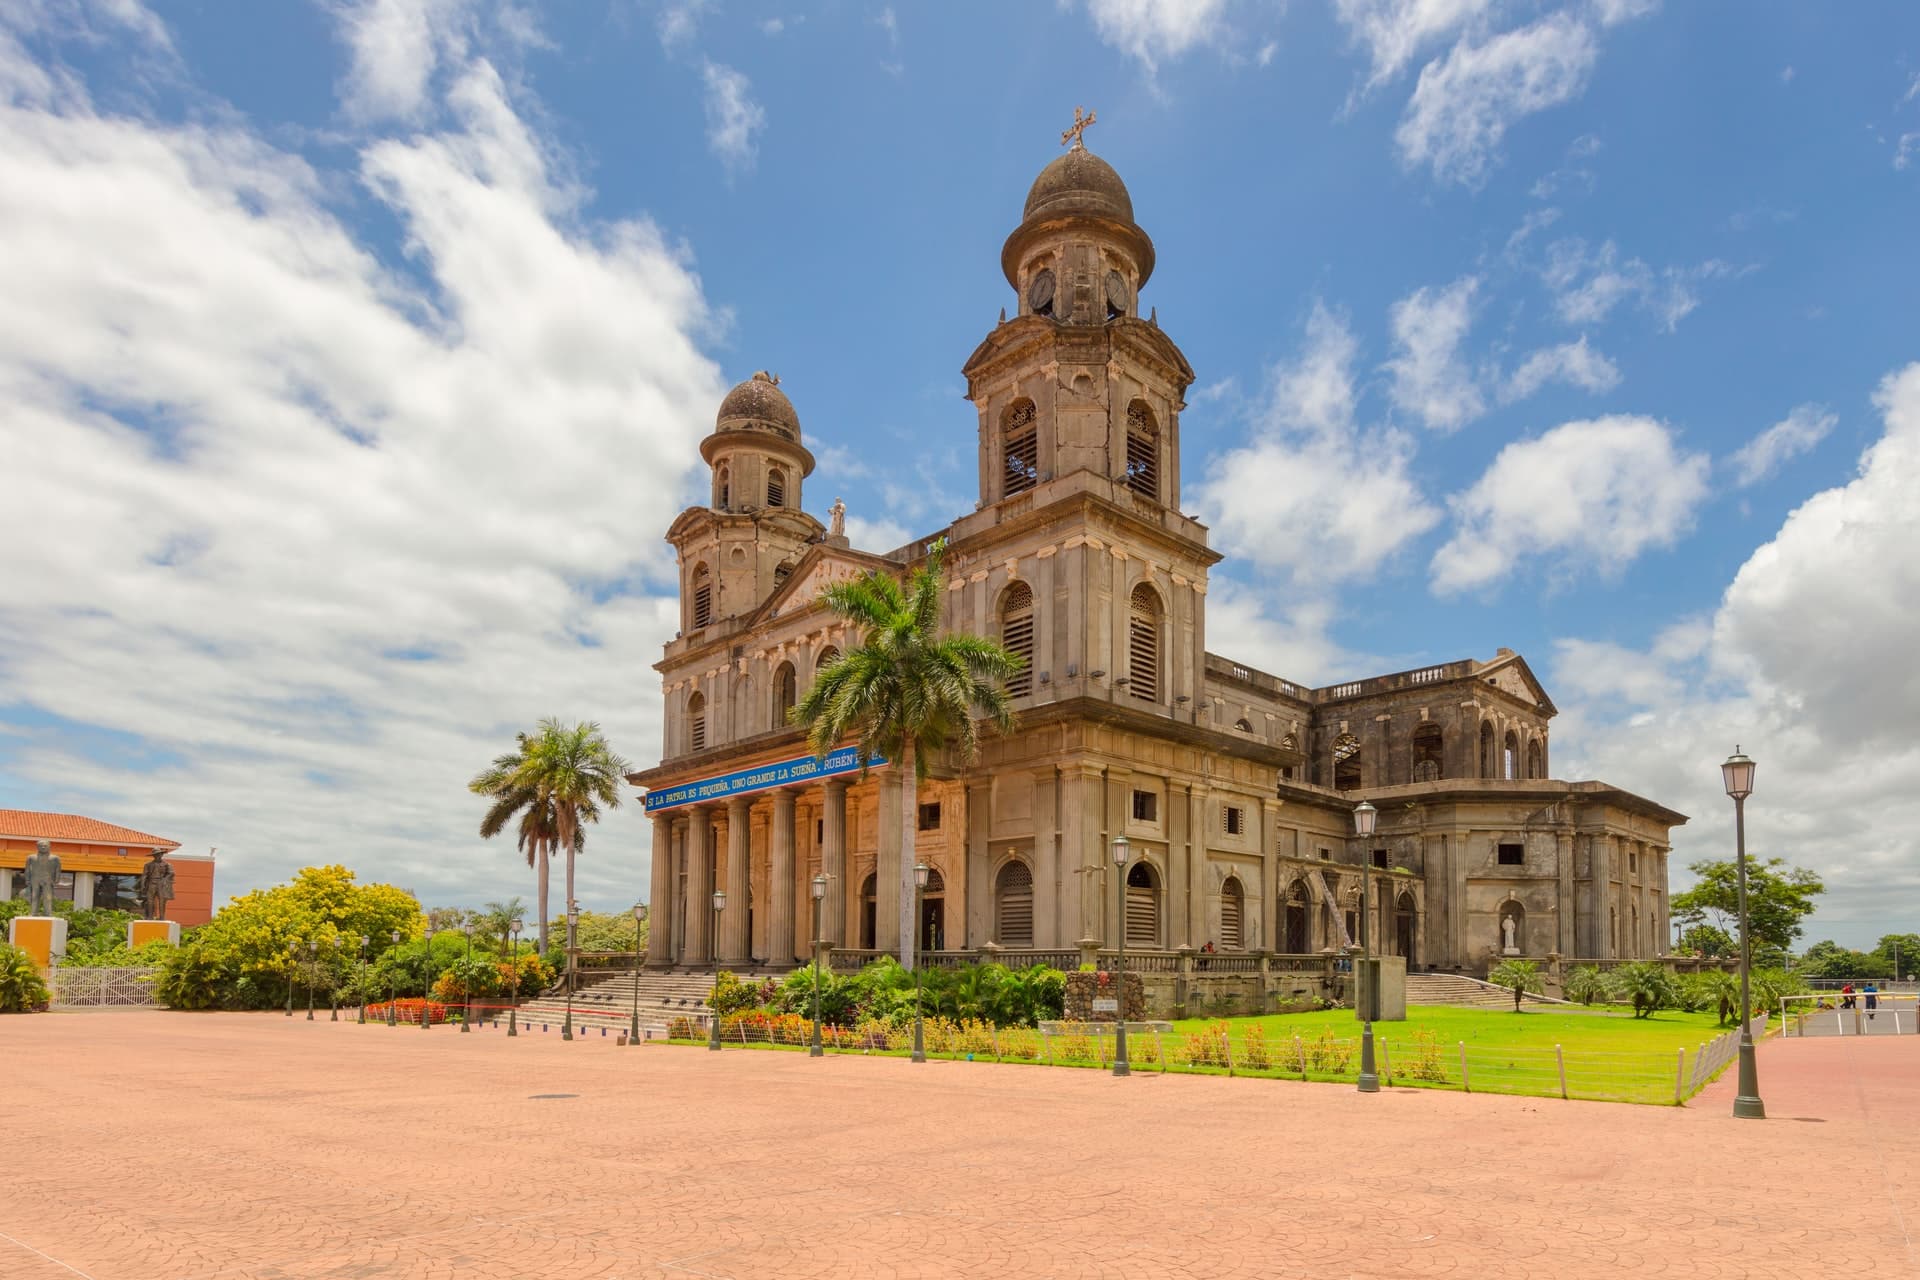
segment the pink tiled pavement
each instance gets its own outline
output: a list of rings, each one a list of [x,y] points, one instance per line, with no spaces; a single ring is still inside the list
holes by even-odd
[[[615,1046],[614,1041],[335,1024],[296,1017],[119,1012],[0,1018],[7,1109],[0,1166],[0,1276],[8,1280],[212,1280],[373,1277],[913,1277],[926,1276],[1323,1277],[1920,1276],[1920,1039],[1796,1040],[1762,1047],[1766,1123],[1730,1119],[1731,1073],[1684,1110],[1392,1089],[1368,1098],[1340,1086],[959,1063]]]

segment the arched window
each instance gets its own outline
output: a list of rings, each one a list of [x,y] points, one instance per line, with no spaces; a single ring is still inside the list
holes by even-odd
[[[876,875],[870,872],[861,883],[859,899],[860,905],[860,925],[859,942],[860,948],[870,950],[876,948],[877,928],[876,901]]]
[[[1444,743],[1443,732],[1438,724],[1427,722],[1417,727],[1412,737],[1413,757],[1412,781],[1425,782],[1440,780],[1444,774]]]
[[[1538,779],[1545,777],[1543,754],[1540,742],[1536,739],[1531,739],[1526,745],[1526,777],[1530,779]]]
[[[829,645],[823,648],[815,659],[814,669],[815,679],[835,661],[839,658],[840,652],[835,646]]]
[[[1234,728],[1238,731],[1246,733],[1250,733],[1254,732],[1252,723],[1246,718],[1243,717],[1235,721]]]
[[[1358,789],[1361,785],[1362,754],[1360,740],[1352,733],[1343,733],[1336,738],[1332,750],[1334,788],[1341,791]]]
[[[703,693],[696,691],[690,695],[687,704],[688,728],[688,740],[692,751],[704,750],[707,744],[706,701]]]
[[[1505,735],[1501,763],[1501,778],[1509,780],[1517,778],[1520,761],[1519,739],[1514,732],[1510,731]]]
[[[1221,896],[1221,936],[1220,947],[1224,950],[1244,950],[1244,891],[1237,876],[1229,876],[1222,885]]]
[[[1310,949],[1309,925],[1310,911],[1308,894],[1301,882],[1295,881],[1287,892],[1285,903],[1285,949],[1287,953],[1299,955],[1308,953]]]
[[[1395,899],[1393,944],[1395,948],[1395,953],[1407,959],[1410,970],[1415,960],[1415,948],[1417,915],[1415,902],[1411,893],[1401,892]]]
[[[1158,460],[1159,449],[1158,429],[1151,409],[1144,401],[1136,399],[1127,408],[1125,481],[1127,488],[1140,496],[1156,502],[1160,500]]]
[[[1029,868],[1023,861],[1013,860],[1005,864],[996,876],[994,893],[996,942],[1005,947],[1031,947],[1033,943],[1033,879]]]
[[[706,627],[712,622],[712,580],[708,567],[703,562],[695,567],[691,580],[691,624],[694,629]]]
[[[1132,591],[1128,643],[1129,669],[1129,690],[1133,697],[1148,702],[1160,702],[1160,601],[1153,588],[1143,582]]]
[[[1002,431],[1003,475],[1003,496],[1010,496],[1032,489],[1036,483],[1038,474],[1036,407],[1030,399],[1021,398],[1010,405],[1003,416]]]
[[[1125,939],[1129,947],[1154,948],[1159,945],[1160,887],[1152,864],[1137,860],[1128,871],[1126,881]]]
[[[767,507],[784,507],[786,494],[786,471],[778,466],[769,467],[767,479]]]
[[[786,726],[789,722],[789,716],[797,700],[797,675],[792,662],[782,662],[775,672],[773,679],[774,702],[773,706],[772,727],[776,729]]]
[[[1008,586],[1002,598],[1001,609],[1001,641],[1004,647],[1024,661],[1021,670],[1007,680],[1007,691],[1010,696],[1021,697],[1031,693],[1033,680],[1034,620],[1033,596],[1030,587],[1024,582],[1015,581]]]
[[[1496,735],[1491,721],[1483,721],[1479,735],[1479,776],[1484,779],[1493,779],[1498,777],[1496,754]]]
[[[1281,745],[1284,750],[1290,752],[1298,752],[1299,748],[1297,735],[1289,733],[1282,740]],[[1291,780],[1295,778],[1295,771],[1292,765],[1281,768],[1280,775],[1282,779]]]
[[[937,867],[929,867],[928,883],[920,893],[919,949],[923,952],[945,950],[944,907],[945,878]]]
[[[794,567],[791,562],[783,562],[775,567],[773,577],[776,587],[784,583],[791,576]]]
[[[715,502],[716,507],[721,510],[730,510],[730,467],[724,463],[716,469]]]

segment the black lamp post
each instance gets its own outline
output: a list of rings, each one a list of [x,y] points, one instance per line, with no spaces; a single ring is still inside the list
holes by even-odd
[[[509,975],[510,991],[510,1014],[507,1035],[511,1037],[517,1037],[517,1006],[519,978],[518,973],[518,938],[523,926],[519,919],[515,918],[509,923],[510,953]]]
[[[421,1024],[424,1029],[430,1029],[430,1010],[431,994],[434,977],[431,951],[434,933],[431,916],[429,916],[424,937],[423,968],[423,1002],[421,1012]]]
[[[1361,1061],[1357,1085],[1359,1092],[1375,1092],[1379,1090],[1372,1025],[1377,982],[1370,953],[1370,855],[1365,845],[1376,829],[1377,810],[1364,799],[1355,809],[1353,815],[1354,829],[1363,846],[1361,851],[1362,903],[1360,922],[1361,957],[1359,970],[1356,974],[1356,1005],[1363,1022]]]
[[[641,926],[647,910],[644,905],[636,903],[632,909],[635,926],[635,953],[633,974],[632,1009],[628,1045],[637,1046],[640,1042],[640,1030],[638,1016],[639,993],[641,970]]]
[[[1126,871],[1130,853],[1130,843],[1125,835],[1117,835],[1111,843],[1111,854],[1116,871],[1118,922],[1116,937],[1117,956],[1116,973],[1118,984],[1115,1054],[1112,1070],[1114,1077],[1130,1076],[1130,1065],[1126,1038],[1125,885]]]
[[[470,917],[463,922],[463,930],[466,939],[464,967],[462,985],[465,1002],[461,1027],[461,1034],[470,1033],[473,1013],[472,971],[472,942],[473,924]]]
[[[397,961],[390,970],[390,993],[388,1015],[388,1026],[397,1026],[397,989],[399,978]],[[393,948],[397,951],[401,936],[400,931],[396,929],[390,933]]]
[[[813,1012],[809,1051],[809,1057],[823,1057],[823,1051],[820,1022],[821,1018],[820,995],[821,910],[828,883],[824,873],[814,875],[811,881],[811,891],[813,906]]]
[[[726,892],[717,888],[711,895],[712,911],[712,925],[711,944],[713,953],[717,958],[719,931],[721,914],[726,904]],[[721,1048],[719,1023],[720,1012],[710,996],[710,1033],[709,1050],[718,1052]]]
[[[1751,1030],[1750,969],[1751,959],[1747,899],[1747,873],[1744,843],[1744,800],[1752,793],[1756,764],[1736,747],[1736,753],[1722,764],[1725,791],[1734,800],[1736,812],[1736,843],[1740,937],[1740,970],[1741,1026],[1738,1047],[1738,1089],[1732,1113],[1738,1118],[1765,1118],[1764,1104],[1758,1092],[1755,1050]]]
[[[575,954],[579,908],[577,900],[569,900],[567,912],[567,936],[566,943],[567,959],[565,1015],[563,1021],[562,1041],[573,1040],[573,1001],[576,959]]]
[[[365,1013],[367,992],[366,987],[367,962],[366,953],[370,938],[362,934],[359,938],[359,961],[360,975],[358,1009],[358,1024],[364,1025],[366,1021]]]
[[[923,1028],[921,956],[922,948],[917,944],[925,939],[916,939],[912,953],[914,957],[915,1009],[911,1062],[925,1063]],[[923,893],[930,880],[931,868],[926,863],[916,862],[913,871],[915,887],[915,908],[913,914],[914,929],[919,932],[922,918]]]

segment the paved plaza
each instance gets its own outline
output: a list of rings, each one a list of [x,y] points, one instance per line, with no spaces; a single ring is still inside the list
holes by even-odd
[[[1341,1086],[1187,1076],[1114,1078],[1071,1069],[640,1046],[621,1049],[611,1040],[329,1023],[261,1014],[75,1013],[0,1019],[10,1102],[0,1174],[0,1275],[10,1280],[283,1280],[294,1277],[901,1277],[924,1276],[1305,1277],[1920,1276],[1920,1037],[1826,1038],[1767,1043],[1760,1054],[1769,1122],[1730,1120],[1732,1071],[1685,1109],[1393,1089],[1369,1098]]]

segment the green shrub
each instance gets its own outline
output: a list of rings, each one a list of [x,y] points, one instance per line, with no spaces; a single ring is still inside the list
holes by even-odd
[[[1565,998],[1589,1006],[1598,1001],[1607,1001],[1612,993],[1612,984],[1596,965],[1575,966],[1567,975],[1563,988]]]
[[[222,992],[232,980],[215,949],[195,939],[175,948],[162,960],[160,974],[154,988],[157,996],[171,1009],[194,1011],[215,1008],[220,1004]]]
[[[37,1011],[46,1008],[50,1001],[50,993],[31,956],[25,950],[0,942],[0,1013]]]
[[[1649,1017],[1660,1009],[1678,1007],[1680,1000],[1680,991],[1668,967],[1649,961],[1640,961],[1617,967],[1610,976],[1618,994],[1632,1005],[1636,1017]]]

